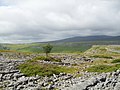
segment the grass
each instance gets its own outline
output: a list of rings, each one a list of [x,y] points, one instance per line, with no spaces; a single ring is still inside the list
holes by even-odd
[[[70,43],[52,43],[53,47],[52,53],[70,53],[79,52],[83,52],[89,49],[90,47],[91,49],[91,45],[78,42],[79,43],[68,42]],[[22,52],[28,52],[37,53],[35,52],[39,53],[43,53],[42,45],[43,46],[46,44],[42,43],[32,43],[30,44],[6,44],[5,46],[9,48],[11,49],[9,50],[14,50]]]
[[[60,66],[49,64],[38,63],[37,61],[32,61],[34,62],[26,62],[18,66],[18,69],[23,73],[28,76],[33,76],[37,75],[42,76],[50,76],[54,74],[57,74],[65,72],[66,73],[72,73],[76,72],[77,69],[76,68],[72,68],[63,66]]]
[[[39,57],[35,57],[32,61],[41,60],[48,61],[57,62],[61,62],[61,59],[57,58],[50,57],[38,56]]]
[[[90,72],[100,72],[98,73],[106,72],[110,72],[120,69],[120,64],[116,64],[118,65],[111,65],[113,66],[107,65],[97,65],[87,68],[87,71]]]
[[[53,48],[52,53],[70,53],[79,52],[83,52],[90,48],[90,46],[85,46],[79,45],[81,46],[75,46],[75,48],[73,44],[73,46],[68,46],[70,45],[66,46],[68,45],[53,45]],[[18,51],[29,52],[36,52],[43,53],[43,51],[42,46],[28,46],[30,47],[19,48],[17,49]]]
[[[70,53],[79,52],[83,52],[91,48],[91,45],[85,45],[78,43],[64,43],[61,45],[53,45],[53,49],[52,52],[55,53],[53,52],[60,53],[58,52],[66,53]]]
[[[94,55],[89,57],[100,58],[104,58],[109,59],[113,59],[113,57],[105,55]]]
[[[114,49],[116,50],[120,50],[120,47],[115,47]]]
[[[116,59],[111,62],[113,63],[120,63],[120,59]]]
[[[96,60],[94,60],[92,64],[95,65],[102,65],[111,64],[111,62],[112,60],[100,59]]]

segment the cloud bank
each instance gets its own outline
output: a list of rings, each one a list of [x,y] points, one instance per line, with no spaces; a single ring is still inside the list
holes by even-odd
[[[0,0],[0,42],[3,43],[14,43],[33,42],[37,42],[48,41],[66,38],[76,36],[100,35],[111,35],[113,36],[120,35],[120,5],[120,0]]]

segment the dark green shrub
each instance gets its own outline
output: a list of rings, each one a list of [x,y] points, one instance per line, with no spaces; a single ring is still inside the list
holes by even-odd
[[[45,52],[46,56],[47,58],[48,56],[48,55],[51,51],[53,47],[52,45],[48,44],[44,46],[43,47],[43,51]]]
[[[105,59],[104,63],[108,63]]]
[[[116,59],[111,62],[113,63],[120,63],[120,59]]]

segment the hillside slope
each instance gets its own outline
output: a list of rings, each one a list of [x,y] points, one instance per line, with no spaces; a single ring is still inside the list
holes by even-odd
[[[87,36],[81,37],[81,36],[69,38],[60,40],[52,41],[51,42],[57,43],[60,42],[58,43],[63,42],[81,42],[92,41],[96,42],[94,41],[120,41],[120,36],[107,36],[103,35],[100,35],[96,36]]]

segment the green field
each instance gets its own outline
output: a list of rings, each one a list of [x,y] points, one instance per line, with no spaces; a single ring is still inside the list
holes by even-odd
[[[97,45],[103,45],[101,46],[108,45],[116,45],[114,44],[118,45],[119,43],[115,41],[108,41],[110,42],[106,41],[89,41],[85,42],[84,41],[80,42],[61,42],[63,43],[59,42],[55,43],[51,42],[52,43],[49,43],[53,45],[52,53],[79,53],[84,52],[92,47],[92,46]],[[48,43],[31,43],[29,44],[1,44],[0,46],[0,50],[4,50],[4,49],[22,52],[26,52],[37,53],[43,53],[42,45],[43,46]],[[100,52],[101,49],[101,51],[104,52],[106,51],[106,48],[102,47],[99,48],[99,46],[97,47],[93,47],[94,50],[93,51],[97,49],[98,47]],[[114,49],[114,52],[116,52],[115,50],[119,50],[120,49],[119,47],[115,47]],[[111,49],[112,51],[112,48]]]
[[[91,48],[92,45],[80,43],[52,43],[53,49],[52,48],[52,53],[73,53],[77,52],[78,53],[83,52]],[[43,46],[46,44],[44,43],[34,43],[30,44],[6,44],[2,46],[9,48],[11,50],[13,50],[23,52],[29,52],[36,53],[34,52],[39,53],[43,53],[42,45]]]

